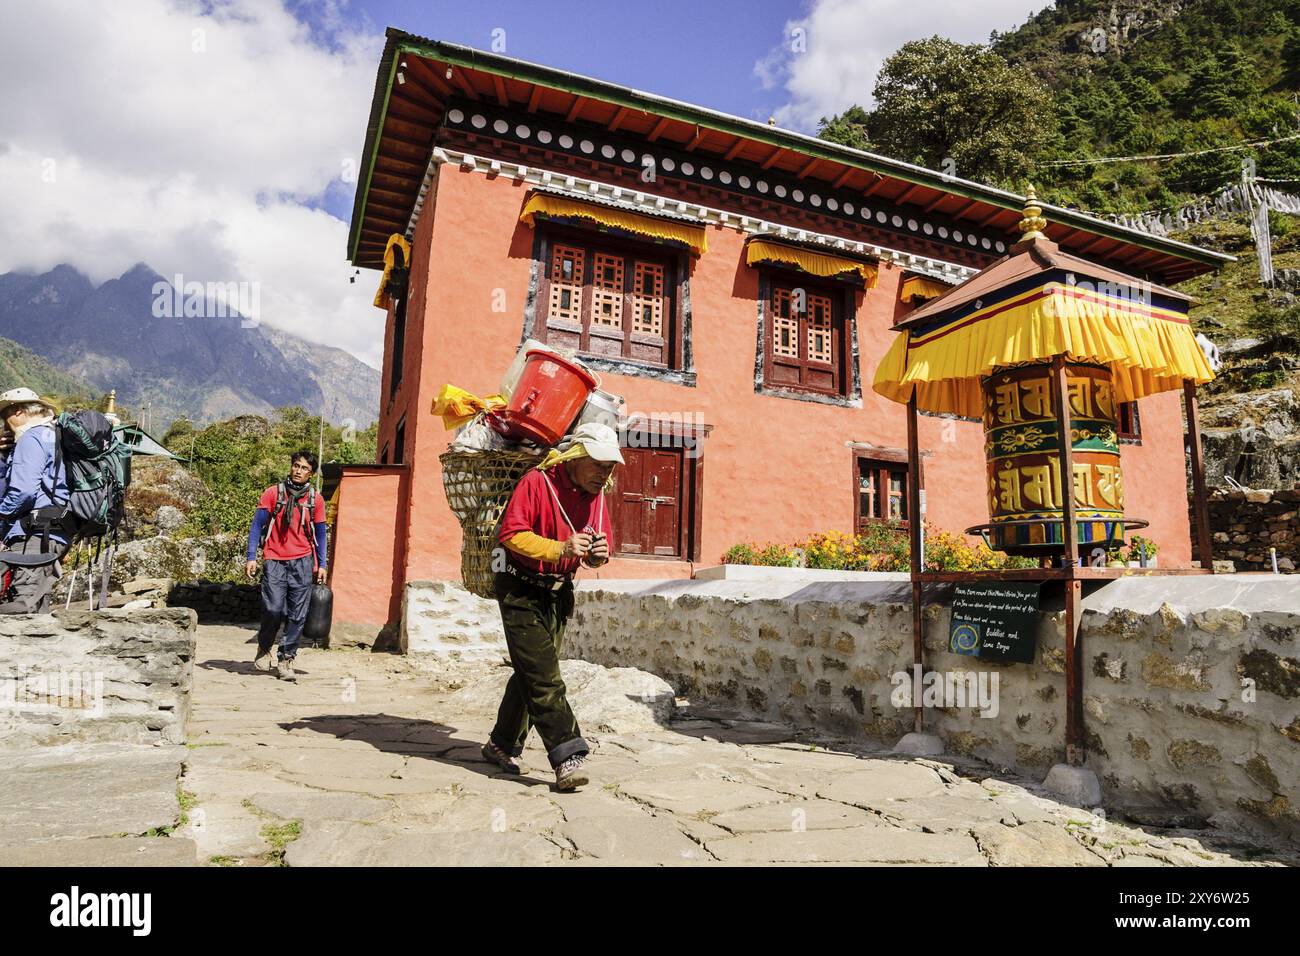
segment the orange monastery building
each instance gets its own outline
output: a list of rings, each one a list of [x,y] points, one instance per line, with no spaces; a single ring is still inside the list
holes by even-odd
[[[460,528],[444,497],[438,457],[452,439],[430,407],[444,382],[489,396],[526,338],[577,351],[608,391],[624,396],[633,424],[613,506],[619,551],[600,577],[686,577],[739,541],[779,541],[916,513],[906,494],[906,409],[871,391],[875,368],[897,334],[890,329],[911,310],[1003,257],[1016,238],[1024,197],[804,135],[514,59],[388,30],[366,137],[347,253],[354,266],[380,269],[394,233],[410,242],[410,284],[388,298],[377,465],[345,467],[339,488],[331,567],[336,621],[380,627],[397,621],[406,582],[459,578]],[[1191,562],[1180,396],[1170,391],[1122,409],[1121,430],[1127,513],[1148,519],[1163,567]],[[1048,237],[1066,252],[1164,286],[1214,268],[1225,257],[1044,203]],[[989,520],[982,427],[975,420],[921,418],[927,522],[954,532]]]

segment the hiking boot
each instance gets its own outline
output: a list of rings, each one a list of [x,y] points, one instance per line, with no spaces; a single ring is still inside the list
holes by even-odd
[[[253,663],[255,670],[270,673],[274,671],[275,665],[274,648],[270,648],[263,650],[259,648]]]
[[[281,680],[292,682],[296,682],[297,678],[293,665],[293,658],[287,658],[279,661],[276,668],[277,677]]]
[[[584,755],[575,755],[568,758],[555,768],[556,774],[556,789],[562,791],[572,791],[589,783],[588,774],[583,769]]]
[[[503,771],[510,774],[520,774],[522,770],[519,760],[503,750],[490,739],[482,748],[481,753],[485,761],[496,764]]]

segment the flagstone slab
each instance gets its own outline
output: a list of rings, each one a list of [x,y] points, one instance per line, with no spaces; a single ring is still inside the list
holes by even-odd
[[[985,866],[987,862],[970,836],[955,834],[930,834],[875,824],[847,829],[813,829],[798,831],[755,833],[710,842],[706,848],[722,861],[730,863],[776,862],[781,863],[854,863]]]
[[[1101,857],[1084,848],[1065,828],[1045,823],[1030,823],[1020,826],[1010,827],[997,823],[988,823],[974,826],[972,834],[992,866],[1102,866],[1106,863]]]
[[[130,744],[103,744],[86,746],[68,745],[38,750],[6,753],[0,779],[0,846],[12,846],[23,841],[56,838],[66,839],[123,835],[143,836],[148,830],[174,826],[181,815],[176,790],[187,751],[181,746],[155,747]]]
[[[905,761],[868,760],[856,762],[853,770],[833,776],[817,787],[817,796],[850,804],[866,809],[883,809],[900,800],[934,796],[943,792],[945,785],[934,769]]]
[[[29,842],[13,846],[0,846],[0,867],[40,866],[46,867],[190,867],[198,865],[197,850],[194,840],[174,837],[135,837],[60,839]]]
[[[757,832],[792,831],[799,829],[842,829],[873,824],[877,819],[874,815],[855,807],[827,800],[792,800],[725,812],[711,817],[709,823],[737,834]]]
[[[303,824],[301,836],[286,848],[285,863],[290,866],[540,866],[561,862],[563,854],[559,846],[538,835],[511,831],[483,832],[421,831],[388,824],[368,824],[334,821],[308,821]]]

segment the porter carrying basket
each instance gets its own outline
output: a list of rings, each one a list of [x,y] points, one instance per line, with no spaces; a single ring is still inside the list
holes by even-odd
[[[494,599],[492,554],[498,543],[496,536],[501,516],[519,479],[540,460],[537,455],[516,451],[448,451],[440,456],[443,472],[444,489],[450,508],[460,522],[463,533],[461,568],[463,584],[472,593],[484,598]]]

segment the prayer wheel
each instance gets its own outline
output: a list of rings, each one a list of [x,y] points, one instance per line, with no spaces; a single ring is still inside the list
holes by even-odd
[[[982,379],[990,514],[989,541],[992,547],[1010,554],[1037,557],[1060,554],[1063,547],[1063,506],[1055,391],[1049,364],[1037,363],[997,370]],[[1085,557],[1096,548],[1109,549],[1123,545],[1124,498],[1117,429],[1117,410],[1109,368],[1067,362],[1066,373],[1074,473],[1069,483],[1073,491],[1080,553]]]

